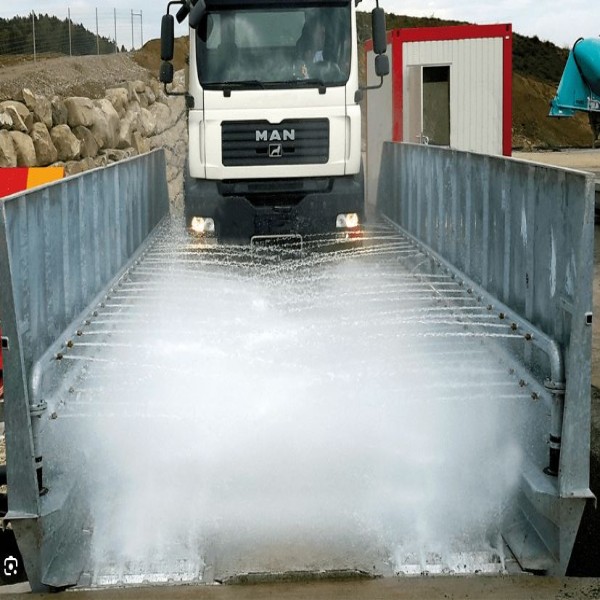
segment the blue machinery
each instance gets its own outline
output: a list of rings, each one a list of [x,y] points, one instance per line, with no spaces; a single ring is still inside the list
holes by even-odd
[[[578,111],[600,114],[600,38],[585,39],[581,38],[575,42],[571,51],[560,82],[557,93],[551,104],[550,117],[572,117]]]

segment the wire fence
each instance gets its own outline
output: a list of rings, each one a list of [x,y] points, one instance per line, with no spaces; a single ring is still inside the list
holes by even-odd
[[[10,15],[0,9],[0,55],[33,55],[34,59],[38,55],[56,53],[71,55],[104,54],[141,48],[145,42],[144,33],[144,15],[142,10],[104,8],[78,9],[64,8],[64,15],[56,14],[48,15],[33,11],[18,16]]]

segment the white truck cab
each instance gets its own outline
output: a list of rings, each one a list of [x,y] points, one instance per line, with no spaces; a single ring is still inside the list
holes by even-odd
[[[255,237],[323,233],[357,229],[364,218],[364,189],[361,165],[361,123],[357,47],[355,0],[182,0],[168,5],[182,4],[176,18],[181,21],[190,13],[190,49],[187,100],[188,109],[189,147],[184,190],[184,207],[187,225],[199,233],[213,233],[223,240],[248,240]],[[167,13],[162,22],[161,81],[166,85],[172,81],[173,17]],[[385,19],[382,8],[373,10],[373,31],[379,34],[380,77],[389,71],[385,49]]]

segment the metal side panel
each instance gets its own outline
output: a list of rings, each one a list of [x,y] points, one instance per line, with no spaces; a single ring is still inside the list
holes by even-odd
[[[386,143],[384,148],[382,192],[378,201],[381,212],[425,243],[497,298],[561,344],[569,346],[571,330],[570,321],[575,302],[591,289],[591,273],[581,271],[583,264],[592,257],[594,189],[592,177],[584,173],[500,157],[494,157],[422,145]]]
[[[39,427],[45,407],[43,380],[44,364],[69,327],[125,265],[169,209],[164,151],[159,150],[103,168],[91,171],[4,199],[0,204],[0,316],[3,333],[8,339],[9,347],[4,353],[5,405],[9,510],[7,517],[12,521],[33,589],[41,589],[43,564],[52,560],[51,556],[41,556],[44,532],[40,509],[37,470],[42,458],[38,440]]]
[[[590,407],[594,189],[593,179],[586,173],[509,159],[421,145],[384,143],[377,210],[419,242],[421,248],[471,288],[505,320],[511,320],[515,331],[529,332],[524,341],[508,342],[507,351],[544,387],[552,401],[548,439],[523,438],[523,449],[529,455],[528,470],[522,474],[522,504],[507,519],[506,538],[523,567],[559,575],[565,572],[585,502],[593,497],[589,489]],[[542,470],[537,458],[550,441],[550,468],[554,451],[555,469]]]

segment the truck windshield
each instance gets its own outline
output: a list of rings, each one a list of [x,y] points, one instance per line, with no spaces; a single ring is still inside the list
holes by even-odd
[[[222,89],[228,87],[238,89],[259,89],[273,87],[337,86],[345,84],[349,79],[352,40],[350,2],[329,2],[325,5],[283,3],[285,7],[246,8],[215,10],[207,12],[196,32],[197,66],[200,82],[206,89]]]

